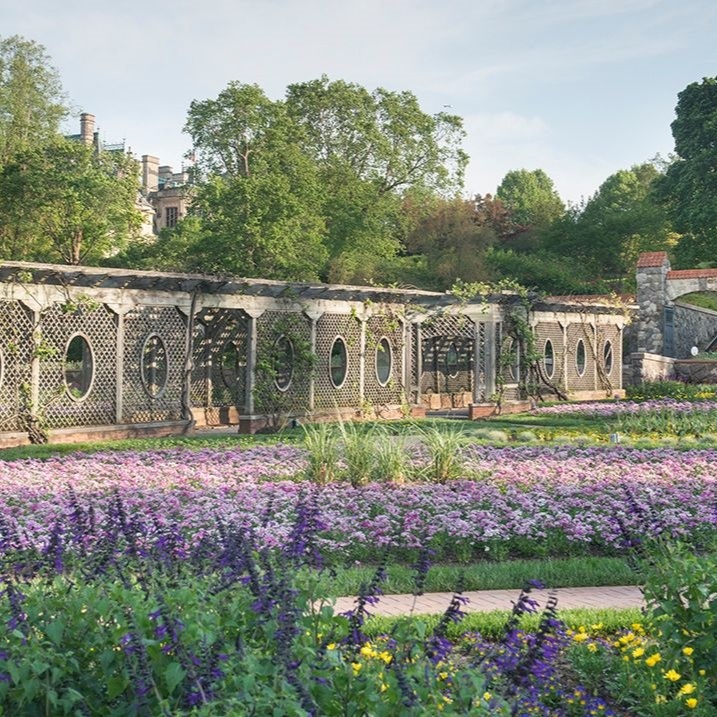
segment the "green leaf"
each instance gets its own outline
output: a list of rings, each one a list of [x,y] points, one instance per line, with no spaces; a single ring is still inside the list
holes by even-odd
[[[107,697],[111,700],[117,697],[125,691],[129,683],[129,682],[125,675],[116,675],[111,677],[107,681]]]
[[[45,631],[47,635],[50,639],[55,645],[60,645],[64,631],[64,623],[57,620],[50,623],[45,627]]]
[[[186,672],[179,663],[173,662],[165,669],[165,681],[166,681],[169,693],[172,693],[180,682],[184,679]]]

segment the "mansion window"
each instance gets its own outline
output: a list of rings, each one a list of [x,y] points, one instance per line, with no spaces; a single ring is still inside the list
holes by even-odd
[[[165,211],[165,224],[167,228],[172,228],[176,227],[178,220],[178,207],[167,207]]]

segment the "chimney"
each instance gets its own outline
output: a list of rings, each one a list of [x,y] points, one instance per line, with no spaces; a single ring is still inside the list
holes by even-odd
[[[142,187],[145,193],[146,194],[157,191],[159,187],[159,158],[149,155],[142,155]]]
[[[94,140],[95,120],[95,116],[89,113],[82,113],[80,116],[80,131],[81,141],[88,146],[92,146]]]

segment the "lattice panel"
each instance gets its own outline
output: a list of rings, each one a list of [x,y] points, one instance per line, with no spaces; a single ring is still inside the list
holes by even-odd
[[[598,373],[598,389],[612,390],[621,388],[622,358],[622,342],[619,328],[614,325],[599,325],[597,339],[597,359],[599,368]],[[608,340],[611,346],[612,360],[611,370],[607,373],[605,362],[605,347]]]
[[[186,327],[185,320],[175,307],[139,306],[128,312],[124,319],[125,343],[123,381],[123,421],[129,423],[178,420],[181,418],[181,396],[185,357],[185,339]],[[147,338],[153,334],[158,335],[166,348],[167,370],[167,379],[163,389],[155,396],[150,395],[143,384],[142,375],[142,354]]]
[[[256,384],[254,395],[255,410],[260,413],[276,414],[281,413],[304,413],[308,406],[311,377],[311,367],[306,363],[310,352],[311,328],[310,320],[302,313],[292,312],[266,311],[257,320],[257,361]],[[282,336],[288,337],[292,344],[295,358],[291,381],[287,389],[283,391],[276,387],[274,369],[268,373],[262,371],[262,365],[270,365],[276,358],[276,341]]]
[[[49,427],[62,427],[113,424],[116,420],[116,375],[117,331],[116,316],[104,304],[92,309],[82,308],[76,312],[66,313],[60,304],[54,304],[42,312],[40,327],[43,344],[54,350],[54,356],[40,360],[39,402]],[[66,385],[66,353],[70,340],[78,334],[86,340],[92,355],[92,377],[88,392],[83,398],[73,399]]]
[[[192,376],[192,405],[210,408],[228,407],[234,406],[243,411],[246,404],[246,371],[248,340],[248,323],[245,314],[241,311],[218,309],[210,309],[199,313],[195,321],[194,332],[194,368]]]
[[[31,367],[33,321],[31,312],[15,301],[1,301],[0,306],[0,348],[2,367],[2,380],[0,384],[0,430],[9,431],[22,429],[19,417],[22,403],[20,387],[24,384],[29,385],[31,377]]]
[[[477,374],[475,378],[478,398],[481,402],[487,400],[486,389],[486,353],[487,349],[486,338],[486,322],[478,322],[476,326],[477,344],[478,348],[477,365]]]
[[[473,358],[475,325],[466,316],[444,315],[424,322],[422,326],[422,350],[423,354],[421,386],[422,393],[456,393],[473,391]],[[449,370],[449,354],[453,346],[457,352],[456,371]]]
[[[315,408],[330,409],[336,407],[357,407],[360,402],[360,352],[361,322],[354,317],[344,314],[324,314],[318,319],[316,343],[317,365],[315,376]],[[346,378],[340,388],[336,388],[330,378],[330,355],[332,346],[336,337],[341,337],[345,341],[348,354],[348,370]]]
[[[567,382],[569,391],[582,390],[595,390],[595,361],[593,352],[594,348],[594,335],[592,325],[581,322],[571,323],[567,328]],[[579,339],[583,341],[585,348],[585,370],[581,377],[578,372],[576,364],[577,358],[577,347]]]
[[[364,398],[376,405],[398,404],[402,402],[404,395],[404,388],[402,384],[404,356],[403,327],[400,321],[388,317],[376,316],[367,320],[366,325],[365,361],[364,374]],[[391,347],[391,375],[387,384],[383,387],[377,378],[376,357],[378,344],[384,336],[388,341]]]
[[[420,354],[420,328],[418,324],[411,324],[410,329],[410,374],[411,390],[418,389],[420,378],[419,373],[418,358]]]
[[[544,356],[546,340],[550,340],[553,348],[554,362],[554,372],[552,378],[546,376],[549,382],[560,387],[564,387],[564,359],[565,355],[563,347],[563,332],[562,328],[558,323],[550,322],[539,322],[535,328],[535,347],[537,352]],[[544,360],[542,363],[543,372],[545,373]]]

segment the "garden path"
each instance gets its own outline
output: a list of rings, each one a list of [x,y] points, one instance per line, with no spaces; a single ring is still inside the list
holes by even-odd
[[[606,586],[595,587],[561,588],[554,591],[557,596],[559,609],[580,608],[625,608],[642,607],[644,603],[640,588],[635,586]],[[416,597],[410,594],[402,595],[381,595],[377,604],[369,606],[369,612],[374,615],[395,616],[410,614],[440,614],[446,609],[454,593],[442,592],[440,593],[429,593]],[[467,591],[463,594],[469,601],[464,608],[467,612],[484,612],[496,610],[511,610],[520,593],[520,590],[490,590],[488,591]],[[343,597],[336,600],[334,611],[338,613],[350,611],[354,606],[355,597]],[[543,609],[551,593],[551,590],[532,590],[531,596]]]

